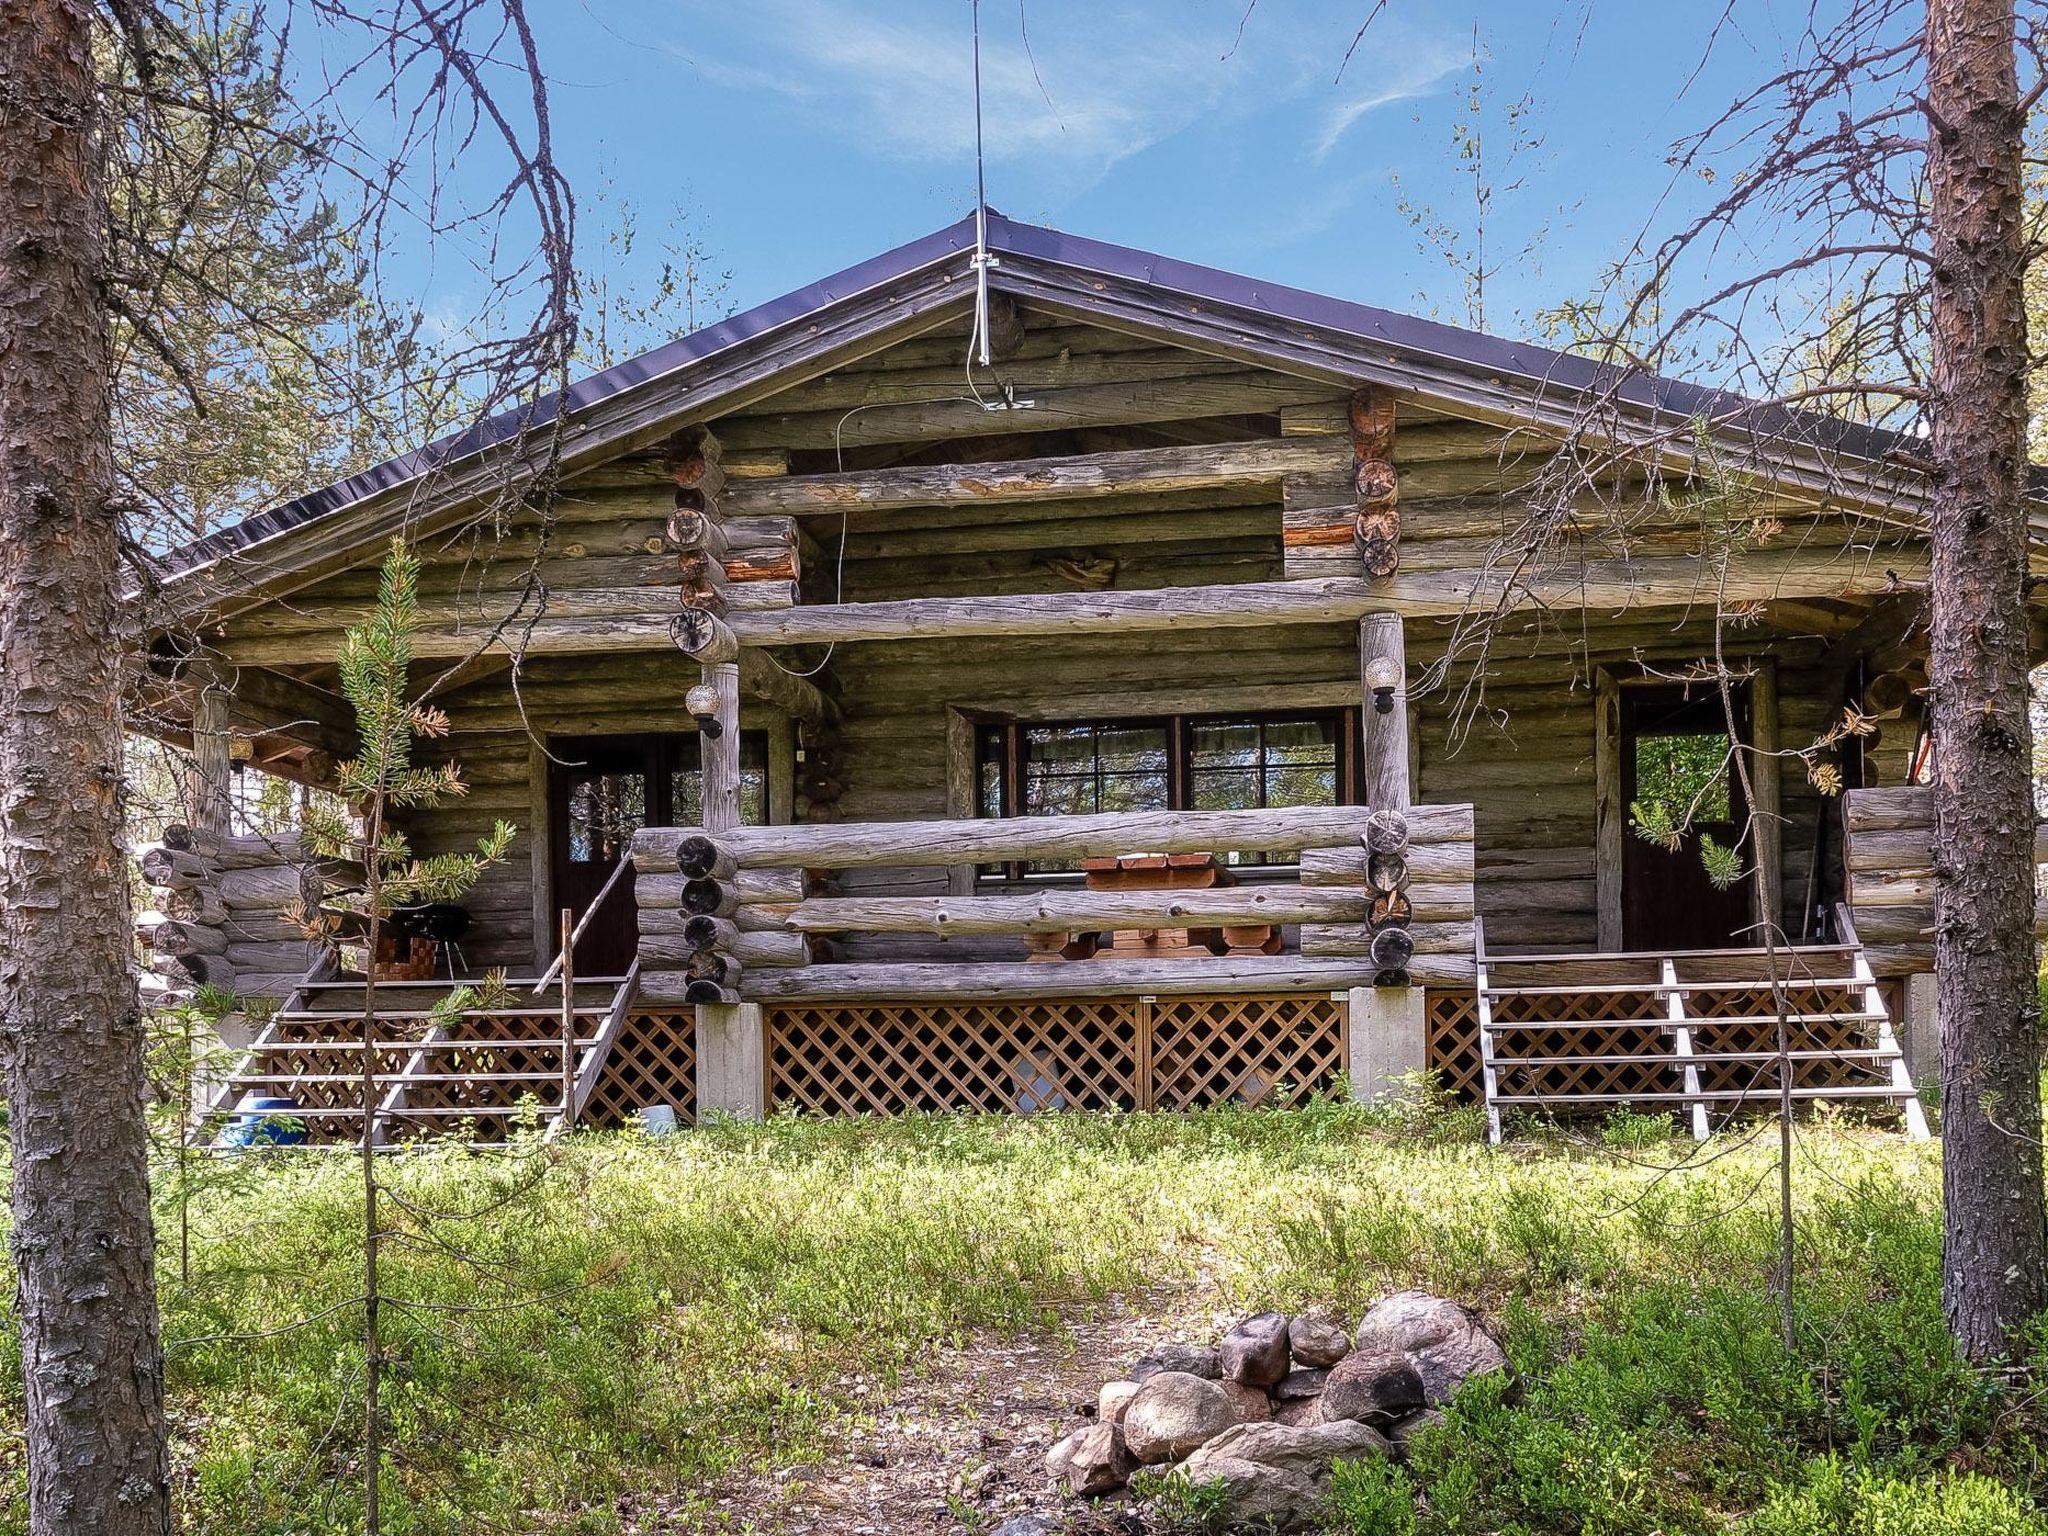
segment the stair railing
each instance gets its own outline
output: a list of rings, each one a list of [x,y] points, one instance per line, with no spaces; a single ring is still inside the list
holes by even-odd
[[[546,969],[531,989],[536,995],[546,989],[565,968],[565,962],[597,913],[602,908],[625,873],[634,863],[629,851],[619,859],[611,875],[571,930],[567,930],[557,957]],[[565,917],[569,909],[564,909]]]

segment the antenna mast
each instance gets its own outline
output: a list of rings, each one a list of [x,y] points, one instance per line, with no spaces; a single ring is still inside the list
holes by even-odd
[[[979,20],[980,0],[971,0],[972,15],[976,174],[976,249],[971,261],[977,280],[973,337],[970,344],[970,358],[977,358],[982,367],[989,367],[992,362],[988,317],[989,303],[989,269],[998,263],[988,250],[981,69],[981,45]]]

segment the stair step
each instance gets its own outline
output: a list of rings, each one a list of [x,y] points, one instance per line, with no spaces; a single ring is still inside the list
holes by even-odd
[[[1691,1093],[1675,1090],[1669,1091],[1511,1095],[1494,1094],[1491,1103],[1501,1106],[1539,1105],[1565,1103],[1604,1103],[1618,1106],[1653,1102],[1685,1105],[1706,1102],[1749,1102],[1765,1104],[1779,1100],[1782,1091],[1774,1085],[1750,1090],[1715,1090]],[[1896,1087],[1857,1086],[1826,1088],[1795,1088],[1790,1095],[1796,1101],[1847,1098],[1903,1100],[1915,1098],[1913,1093]]]
[[[1771,1064],[1781,1059],[1777,1052],[1700,1053],[1681,1055],[1675,1053],[1584,1056],[1534,1056],[1495,1055],[1495,1069],[1530,1066],[1662,1065],[1691,1068],[1719,1065]],[[1888,1061],[1902,1059],[1902,1053],[1896,1048],[1791,1051],[1785,1054],[1795,1064],[1839,1062],[1846,1065],[1861,1061]]]

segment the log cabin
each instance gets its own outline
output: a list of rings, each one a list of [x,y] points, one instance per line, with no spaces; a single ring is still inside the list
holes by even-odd
[[[524,1103],[550,1131],[652,1115],[1185,1108],[1343,1088],[1375,1096],[1423,1069],[1490,1112],[1649,1107],[1704,1135],[1728,1115],[1778,1100],[1777,1018],[1787,1016],[1796,1096],[1861,1100],[1924,1133],[1910,1072],[1933,1061],[1923,474],[1908,440],[1651,377],[1612,379],[1581,358],[990,216],[983,251],[970,219],[584,380],[536,409],[499,418],[224,529],[170,556],[152,598],[138,719],[194,756],[194,805],[142,858],[162,908],[146,922],[166,987],[214,982],[257,1002],[263,1023],[195,1135],[258,1094],[323,1142],[451,1130],[501,1139]],[[279,919],[341,878],[283,840],[236,835],[219,787],[236,771],[324,784],[355,745],[333,658],[397,533],[426,561],[414,676],[451,722],[429,751],[459,764],[468,795],[406,823],[418,851],[461,850],[501,817],[520,829],[515,857],[487,872],[422,973],[381,972],[375,1025],[362,1021],[362,977]],[[1740,538],[1708,530],[1687,502],[1708,454],[1725,457],[1746,495]],[[1565,454],[1599,458],[1538,561],[1523,558],[1541,490]],[[516,1000],[426,1022],[451,983],[502,970]],[[1754,877],[1716,884],[1700,840],[1735,849]],[[389,1085],[371,1105],[354,1082],[365,1049]]]

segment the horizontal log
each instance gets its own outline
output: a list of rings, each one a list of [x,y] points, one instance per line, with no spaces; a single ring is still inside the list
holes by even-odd
[[[1891,787],[1848,790],[1844,796],[1844,821],[1851,832],[1897,830],[1907,828],[1932,828],[1934,820],[1933,792],[1929,786],[1895,786]]]
[[[153,886],[176,890],[188,889],[209,884],[216,878],[217,872],[212,862],[201,855],[154,844],[141,850],[137,857],[144,879]]]
[[[162,840],[163,846],[193,853],[210,860],[217,869],[230,870],[304,862],[307,857],[299,834],[295,831],[268,836],[239,836],[219,834],[179,823],[166,825]]]
[[[798,902],[792,900],[767,903],[742,903],[729,918],[714,920],[730,923],[742,933],[779,933],[785,931],[785,918]],[[638,914],[638,927],[641,934],[682,935],[690,923],[700,920],[701,915],[688,912],[677,906],[660,907],[641,905]],[[746,878],[751,879],[754,874],[776,872],[750,872]]]
[[[1897,874],[1931,873],[1933,869],[1933,829],[1930,825],[1890,829],[1851,829],[1847,842],[1846,854],[1850,871],[1858,873],[1890,872]],[[2035,828],[2033,836],[2035,863],[2048,863],[2048,823]]]
[[[1061,887],[1018,893],[922,897],[855,896],[806,900],[790,911],[785,922],[795,932],[982,934],[1172,927],[1363,921],[1368,900],[1362,889],[1312,889],[1279,883],[1203,889],[1165,890],[1088,890]]]
[[[672,970],[641,971],[635,996],[638,1000],[655,1004],[732,1004],[741,1001],[741,993],[678,969]],[[768,974],[800,974],[796,972],[772,972]]]
[[[281,909],[295,901],[310,909],[317,906],[325,893],[326,881],[321,872],[310,866],[272,866],[222,872],[214,882],[224,904],[235,911],[264,908]]]
[[[1853,911],[1858,938],[1867,945],[1878,946],[1905,944],[1933,943],[1936,911],[1931,903],[1908,905],[1857,905]],[[2036,937],[2048,937],[2048,897],[2039,897],[2035,905],[2034,930]]]
[[[1932,870],[1933,830],[1930,825],[1881,830],[1870,829],[1852,830],[1846,840],[1845,856],[1852,871],[1877,871]]]
[[[1372,813],[1365,807],[1300,807],[1206,812],[1126,812],[1068,816],[740,827],[719,835],[742,869],[769,867],[831,868],[954,865],[1001,859],[1070,859],[1138,852],[1165,853],[1289,850],[1355,844],[1364,834]],[[1471,838],[1472,811],[1470,806],[1417,806],[1407,813],[1411,838],[1418,844]],[[693,829],[645,828],[635,834],[633,852],[639,868],[672,868],[677,845]]]
[[[725,516],[838,514],[845,511],[1029,502],[1114,496],[1135,492],[1160,493],[1278,485],[1282,475],[1326,470],[1349,460],[1348,446],[1303,438],[1124,450],[1059,458],[869,470],[754,481],[730,487],[720,507]]]
[[[1408,879],[1414,884],[1438,884],[1461,881],[1471,884],[1475,875],[1475,847],[1471,841],[1446,841],[1428,844],[1411,844],[1404,854]],[[1303,849],[1299,860],[1302,884],[1312,886],[1360,886],[1368,884],[1370,857],[1363,847]]]
[[[799,869],[773,869],[741,870],[731,883],[742,906],[766,902],[798,902],[805,896],[805,877]],[[641,908],[681,909],[683,893],[690,881],[681,874],[655,873],[636,873],[634,884],[636,903]],[[647,861],[640,859],[636,850],[636,868],[644,871],[648,866]]]
[[[225,957],[239,977],[243,972],[262,973],[280,973],[295,968],[302,973],[319,954],[319,947],[302,940],[259,943],[231,943],[227,948]]]
[[[1417,618],[1446,617],[1523,600],[1612,612],[1635,608],[1698,604],[1711,611],[1718,595],[1706,561],[1676,558],[1593,561],[1567,571],[1532,574],[1510,596],[1499,589],[1503,571],[1485,577],[1468,570],[1401,572],[1384,580],[1338,577],[1120,591],[935,598],[798,607],[733,615],[732,623],[743,644],[766,645],[894,640],[941,636],[998,636],[1163,631],[1198,623],[1211,628],[1346,621],[1377,611]],[[1927,560],[1920,550],[1886,549],[1882,559],[1795,551],[1757,551],[1732,557],[1722,601],[1733,603],[1799,596],[1842,597],[1893,590],[1899,580],[1924,581]]]
[[[229,920],[229,914],[217,891],[209,884],[178,890],[167,889],[159,892],[155,898],[155,905],[165,916],[212,926],[224,926]]]
[[[1937,879],[1931,872],[1900,873],[1896,872],[1865,872],[1851,874],[1849,885],[1850,905],[1859,911],[1868,907],[1932,907],[1936,899]]]
[[[226,934],[222,928],[170,919],[162,919],[140,925],[148,935],[151,947],[157,955],[178,956],[200,954],[223,954],[228,947]]]
[[[742,990],[747,998],[768,1001],[804,999],[902,1000],[906,1001],[1004,997],[1077,998],[1236,993],[1334,992],[1372,985],[1376,971],[1370,962],[1280,955],[1183,960],[1089,960],[1058,963],[1012,962],[957,964],[921,963],[853,963],[822,965],[747,975]],[[1408,970],[1417,984],[1446,986],[1471,985],[1472,965],[1469,954],[1418,957]]]
[[[730,939],[715,951],[702,951],[679,933],[643,933],[639,936],[637,952],[644,971],[656,969],[686,969],[698,953],[713,952],[730,955],[742,968],[778,968],[810,964],[812,956],[801,933],[743,933],[734,928]]]
[[[1374,958],[1378,964],[1374,941],[1391,933],[1405,933],[1413,942],[1415,955],[1472,954],[1474,942],[1474,926],[1468,915],[1463,921],[1421,922],[1407,929],[1382,929],[1376,933],[1361,925],[1303,925],[1300,937],[1302,954],[1320,957]],[[1401,962],[1392,959],[1384,964],[1397,967]]]
[[[1933,947],[1931,943],[1926,944],[1866,946],[1864,956],[1874,975],[1882,978],[1922,973],[1930,973],[1934,970]]]

